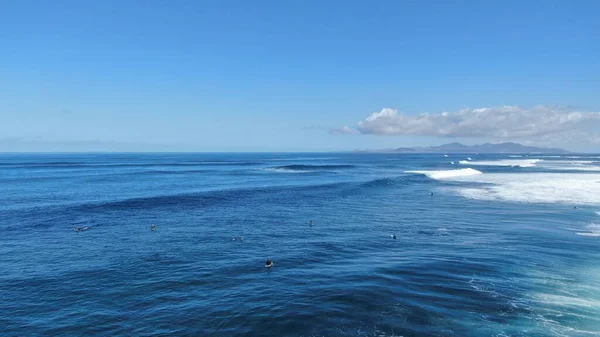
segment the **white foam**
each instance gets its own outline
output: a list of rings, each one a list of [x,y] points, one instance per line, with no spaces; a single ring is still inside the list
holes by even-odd
[[[422,174],[430,178],[438,180],[439,179],[447,179],[455,177],[459,177],[475,175],[481,175],[482,172],[475,170],[471,168],[467,168],[463,169],[449,170],[427,171],[405,171],[405,173],[409,173]]]
[[[467,160],[470,161],[472,160],[471,157],[467,157]]]
[[[566,296],[550,294],[538,294],[536,297],[538,301],[547,304],[556,306],[567,307],[583,307],[596,308],[600,305],[600,301],[596,300],[584,299],[585,298]]]
[[[509,157],[514,158],[519,158],[523,156],[521,155],[509,155]]]
[[[575,234],[583,236],[597,237],[600,237],[600,233],[590,232],[578,232]]]
[[[595,212],[596,214],[600,216],[600,210],[599,212]]]
[[[562,166],[552,166],[554,167],[549,167],[547,168],[555,170],[574,171],[583,171],[596,172],[600,172],[600,166],[578,166],[580,167],[572,166],[568,167]]]
[[[552,160],[550,161],[545,161],[540,167],[555,170],[578,171],[589,171],[593,172],[596,171],[600,171],[600,166],[590,165],[596,163],[595,161],[585,160],[561,161]]]
[[[585,232],[577,232],[576,234],[578,235],[585,236],[600,237],[600,224],[591,224],[587,226],[586,227],[587,231]]]
[[[452,160],[452,162],[449,163],[453,165],[455,164]]]
[[[450,180],[481,184],[473,186],[451,187],[452,191],[464,197],[480,200],[490,200],[532,203],[564,203],[572,205],[600,205],[600,174],[582,173],[491,173],[478,175],[458,175],[445,177]]]
[[[535,304],[532,319],[547,330],[544,335],[553,336],[598,336],[600,324],[600,285],[600,274],[597,267],[582,267],[570,265],[558,270],[549,270],[544,271],[539,268],[528,268],[526,272],[535,292],[523,294],[527,304]]]
[[[588,160],[576,160],[572,161],[558,161],[565,164],[578,165],[585,164],[589,164],[594,163],[594,161]]]
[[[503,160],[479,161],[459,161],[460,164],[467,165],[490,166],[500,166],[521,167],[534,167],[538,163],[542,161],[541,159],[520,159],[522,160],[514,159],[505,159]]]
[[[447,153],[446,155],[445,153],[444,157],[448,157]]]

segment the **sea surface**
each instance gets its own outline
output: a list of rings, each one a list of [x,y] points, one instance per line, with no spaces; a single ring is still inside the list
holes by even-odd
[[[0,154],[0,336],[600,336],[600,155],[371,154],[333,153],[322,154]],[[264,268],[268,256],[275,262],[273,268]]]

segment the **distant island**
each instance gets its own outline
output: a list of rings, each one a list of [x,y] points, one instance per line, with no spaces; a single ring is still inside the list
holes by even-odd
[[[438,146],[422,147],[389,149],[375,150],[358,150],[352,151],[358,153],[509,153],[513,154],[526,153],[561,154],[569,153],[569,151],[558,148],[546,148],[527,146],[512,142],[507,142],[494,144],[488,143],[470,146],[455,142]]]

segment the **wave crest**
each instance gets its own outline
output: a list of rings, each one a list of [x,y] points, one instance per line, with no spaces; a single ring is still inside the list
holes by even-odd
[[[270,168],[273,170],[285,171],[284,170],[290,171],[294,171],[301,172],[319,170],[326,170],[347,169],[354,168],[354,165],[344,164],[320,165],[294,164],[296,165],[287,165]]]
[[[479,175],[483,173],[479,171],[471,168],[466,168],[464,169],[448,170],[426,171],[404,171],[407,173],[422,174],[430,178],[435,180],[451,178],[458,177],[466,176]]]
[[[412,183],[419,181],[413,177],[416,176],[403,176],[399,177],[390,178],[392,177],[376,179],[363,183],[361,187],[370,188],[388,187],[408,185]]]

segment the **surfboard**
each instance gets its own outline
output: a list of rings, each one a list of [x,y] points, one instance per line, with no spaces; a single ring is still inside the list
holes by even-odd
[[[275,264],[273,263],[269,264],[271,265],[265,265],[266,268],[270,268]]]

